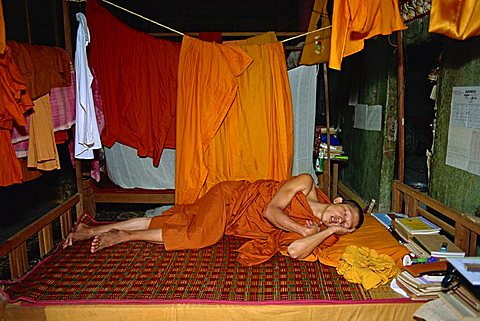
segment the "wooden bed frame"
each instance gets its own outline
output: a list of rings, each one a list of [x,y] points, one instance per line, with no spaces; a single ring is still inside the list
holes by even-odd
[[[17,303],[11,304],[1,297],[0,302],[0,320],[138,320],[211,320],[215,318],[225,320],[239,320],[246,314],[250,320],[280,319],[285,320],[308,320],[321,319],[327,317],[332,320],[413,320],[413,313],[423,302],[412,302],[400,304],[384,303],[356,304],[299,304],[271,305],[267,304],[251,305],[227,304],[143,304],[113,305],[106,304],[90,305],[74,305],[30,306]],[[480,230],[480,226],[477,221],[400,182],[394,181],[392,193],[392,210],[406,213],[411,216],[422,215],[442,227],[446,233],[453,236],[456,244],[466,251],[467,255],[475,255],[477,240]],[[40,246],[40,256],[45,255],[53,246],[51,227],[53,220],[60,219],[63,238],[71,227],[72,210],[80,201],[80,195],[76,194],[35,222],[9,239],[6,243],[0,246],[0,254],[9,256],[12,279],[18,278],[29,268],[26,259],[26,242],[33,234],[38,233]]]
[[[156,190],[138,189],[140,188],[130,189],[123,189],[115,185],[110,181],[97,184],[88,176],[84,176],[80,177],[81,183],[76,186],[80,186],[83,202],[83,206],[86,212],[90,214],[92,217],[96,217],[96,204],[104,203],[127,204],[146,204],[169,205],[173,205],[175,202],[175,190],[171,189]]]

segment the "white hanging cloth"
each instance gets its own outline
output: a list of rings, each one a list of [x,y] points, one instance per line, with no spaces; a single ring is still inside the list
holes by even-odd
[[[133,188],[152,189],[175,189],[175,150],[169,149],[164,149],[160,159],[160,163],[158,167],[153,166],[151,158],[143,157],[138,157],[136,149],[117,142],[110,148],[104,147],[108,175],[109,179],[117,185],[123,188],[129,189]]]
[[[311,66],[300,66],[288,71],[293,107],[294,129],[294,147],[293,152],[292,175],[297,175],[301,173],[310,173],[317,183],[317,177],[314,170],[313,163],[314,134],[315,130],[316,100],[317,81],[318,65]]]
[[[82,159],[94,159],[93,150],[101,148],[101,142],[95,113],[92,89],[92,85],[93,77],[90,69],[88,63],[86,48],[90,41],[90,35],[85,15],[77,12],[76,17],[79,22],[77,33],[75,57],[76,83],[76,116],[75,139],[75,158]]]

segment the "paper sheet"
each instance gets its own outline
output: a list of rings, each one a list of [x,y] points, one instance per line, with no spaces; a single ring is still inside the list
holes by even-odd
[[[466,171],[476,175],[480,175],[480,87],[454,87],[452,91],[452,100],[447,149],[446,164]]]
[[[368,130],[377,131],[381,131],[382,125],[382,105],[374,105],[370,106],[362,104],[356,104],[355,109],[354,128]]]

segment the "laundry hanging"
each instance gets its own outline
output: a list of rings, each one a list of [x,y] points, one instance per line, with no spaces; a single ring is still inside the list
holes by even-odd
[[[304,173],[308,173],[312,175],[316,181],[317,176],[313,167],[313,151],[315,131],[316,97],[318,66],[301,66],[289,70],[288,73],[292,97],[294,121],[294,142],[292,168],[292,176]]]
[[[281,180],[290,176],[291,170],[293,131],[291,101],[283,45],[278,42],[261,45],[255,44],[246,45],[232,44],[220,45],[201,41],[184,35],[181,49],[179,69],[179,84],[177,113],[176,203],[191,203],[218,182],[228,180],[251,180],[266,178]]]
[[[10,48],[7,47],[4,54],[0,55],[0,186],[7,186],[13,184],[22,182],[22,172],[19,161],[17,159],[11,143],[11,131],[14,122],[19,125],[26,125],[26,120],[24,114],[33,107],[33,102],[27,92],[27,88],[23,80],[20,72],[16,66],[11,56]]]
[[[429,28],[429,32],[437,33],[445,35],[453,39],[462,40],[471,37],[480,35],[480,3],[476,0],[460,0],[450,1],[432,0],[432,4],[430,13]]]
[[[22,77],[27,87],[30,97],[35,100],[45,95],[50,93],[51,88],[69,86],[71,82],[71,70],[70,68],[71,60],[66,51],[59,47],[55,47],[16,42],[14,41],[7,41],[7,45],[11,48],[13,58],[22,75]]]
[[[395,31],[407,29],[401,17],[397,0],[345,0],[343,1],[334,1],[333,7],[332,28],[331,42],[329,62],[329,67],[333,69],[340,70],[343,57],[348,56],[360,51],[364,48],[364,40],[371,38],[377,35],[388,35]]]
[[[118,142],[136,149],[139,156],[153,158],[153,165],[158,166],[163,148],[175,148],[175,108],[176,104],[178,60],[180,49],[180,43],[155,38],[145,33],[137,31],[129,27],[111,14],[95,0],[88,0],[86,7],[86,11],[91,34],[91,42],[89,46],[89,59],[90,65],[98,79],[103,102],[105,121],[105,127],[102,133],[102,143],[109,147]]]
[[[56,169],[60,169],[60,161],[54,135],[51,108],[49,99],[49,95],[47,94],[34,101],[34,108],[35,112],[31,114],[30,119],[28,157],[27,163],[29,168],[36,168],[42,170],[48,171]]]
[[[76,83],[76,118],[75,137],[74,150],[75,158],[82,159],[93,159],[94,155],[93,151],[102,147],[100,140],[100,136],[96,118],[95,111],[92,88],[93,76],[88,63],[87,52],[86,48],[90,41],[90,34],[86,18],[83,13],[77,13],[76,17],[79,22],[77,33],[75,57]]]

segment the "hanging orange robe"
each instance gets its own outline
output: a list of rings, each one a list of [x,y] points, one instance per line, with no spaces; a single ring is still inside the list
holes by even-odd
[[[364,48],[364,40],[379,35],[388,35],[395,31],[407,29],[400,14],[397,0],[344,0],[342,1],[334,1],[333,8],[331,42],[329,63],[329,67],[340,71],[342,58],[360,51]]]
[[[180,50],[180,43],[156,38],[148,34],[132,29],[110,13],[95,0],[88,0],[86,7],[86,14],[91,35],[91,41],[89,45],[89,64],[97,77],[104,110],[105,126],[101,136],[103,145],[110,147],[117,141],[136,149],[139,156],[143,157],[147,156],[153,158],[153,165],[158,167],[163,148],[175,148],[175,111],[176,105],[178,61]]]
[[[209,172],[204,186],[200,194],[202,195],[219,182],[227,180],[242,180],[273,179],[279,181],[290,178],[293,155],[293,109],[290,88],[286,66],[284,49],[281,42],[259,44],[233,44],[232,46],[240,49],[253,58],[253,62],[238,79],[239,87],[238,95],[218,132],[213,139],[205,156],[206,162]]]
[[[54,134],[51,106],[50,103],[50,95],[47,94],[34,101],[34,108],[35,112],[30,115],[29,139],[28,154],[28,167],[48,171],[56,169],[60,169],[60,162]]]
[[[271,180],[259,180],[254,182],[240,181],[232,181],[222,182],[213,187],[209,192],[192,204],[177,205],[160,216],[153,217],[149,228],[161,228],[166,250],[197,249],[212,245],[219,241],[226,234],[251,239],[238,249],[239,254],[237,260],[244,265],[253,265],[265,262],[279,251],[280,247],[303,237],[299,234],[285,231],[277,228],[263,217],[263,212],[274,195],[284,183]],[[312,211],[304,194],[299,191],[284,211],[289,217],[301,224],[305,224],[306,219],[318,222]],[[337,240],[337,236],[332,236],[323,242],[321,247],[330,246]],[[327,196],[318,190],[318,197],[321,202],[329,203]]]
[[[27,86],[30,97],[35,100],[45,95],[50,93],[51,88],[69,86],[71,83],[71,75],[70,68],[71,60],[66,51],[59,47],[55,47],[29,44],[12,41],[7,41],[7,45],[11,48],[13,57],[16,65],[22,74],[22,78]]]
[[[259,44],[259,41],[272,41],[268,34],[245,42],[237,42],[221,45],[203,42],[189,37],[184,37],[180,56],[177,116],[176,204],[192,203],[220,181],[239,180],[273,179],[279,181],[290,177],[293,151],[293,118],[292,105],[283,45],[279,42]]]
[[[252,59],[240,49],[225,45],[202,41],[185,35],[182,42],[178,72],[176,157],[175,189],[176,204],[187,204],[192,203],[198,198],[209,172],[206,162],[205,156],[212,140],[233,104],[238,92],[238,78],[252,62]]]
[[[456,0],[450,1],[436,0],[432,0],[432,4],[430,13],[429,28],[429,32],[432,32],[442,34],[454,39],[461,40],[471,37],[480,35],[480,3],[476,0]]]
[[[0,54],[0,187],[22,182],[22,170],[20,164],[17,159],[11,141],[11,135],[12,127],[14,122],[21,126],[23,126],[27,124],[24,114],[33,106],[33,102],[27,92],[27,88],[23,80],[20,72],[13,61],[10,48],[7,47],[4,54]]]

